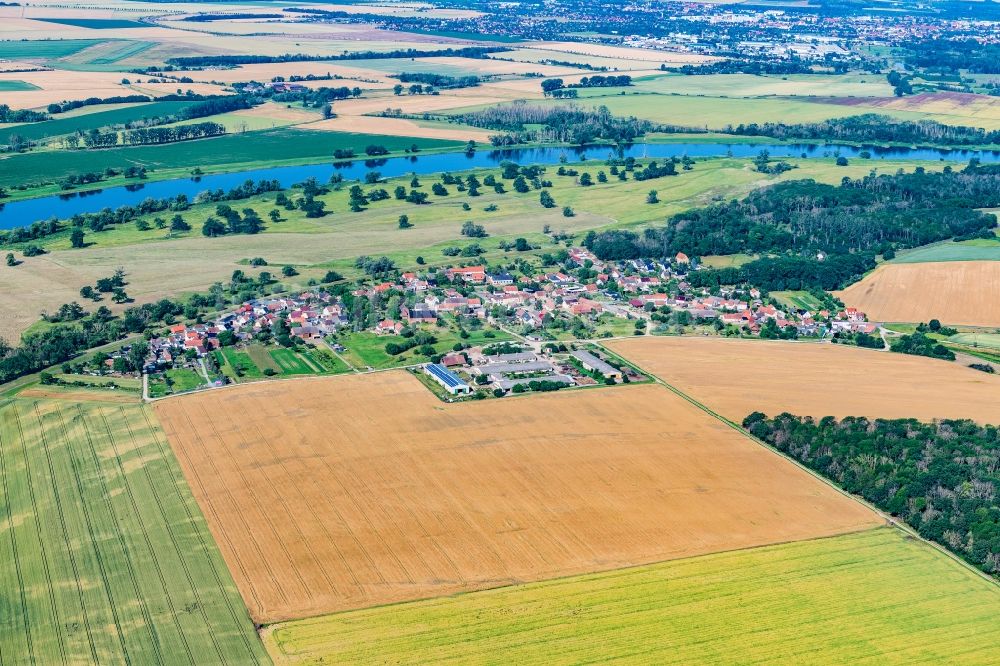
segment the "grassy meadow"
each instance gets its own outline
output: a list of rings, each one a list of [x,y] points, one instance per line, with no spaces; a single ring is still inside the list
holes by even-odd
[[[919,263],[930,262],[1000,260],[1000,238],[995,240],[987,239],[976,239],[968,241],[958,242],[948,241],[901,252],[893,261],[893,263]]]
[[[1000,589],[942,553],[894,529],[882,528],[844,536],[717,554],[634,568],[339,614],[276,625],[265,632],[267,647],[278,663],[341,663],[561,664],[599,662],[678,664],[738,662],[745,663],[843,663],[916,664],[958,660],[966,664],[994,664],[1000,657]]]
[[[18,663],[52,664],[89,663],[266,663],[267,659],[234,584],[151,410],[141,405],[18,399],[0,404],[0,478],[3,484],[0,520],[0,587],[3,591],[3,620],[0,624],[0,653]]]
[[[167,101],[124,106],[104,111],[97,111],[83,115],[75,115],[68,117],[57,115],[51,120],[35,123],[29,123],[8,127],[0,130],[0,144],[8,142],[11,135],[16,134],[25,139],[34,141],[48,137],[56,137],[76,132],[122,124],[142,119],[175,114],[197,102]]]
[[[346,133],[317,132],[289,129],[276,129],[244,134],[229,134],[220,137],[159,145],[53,152],[36,152],[9,157],[0,162],[0,187],[22,183],[52,182],[70,173],[87,173],[111,167],[119,169],[138,165],[153,169],[181,169],[188,171],[195,167],[217,167],[225,165],[234,171],[237,165],[263,167],[287,163],[312,163],[332,160],[334,149],[352,149],[363,158],[365,146],[379,143],[395,153],[415,145],[422,149],[461,149],[465,145],[458,142],[429,139]]]

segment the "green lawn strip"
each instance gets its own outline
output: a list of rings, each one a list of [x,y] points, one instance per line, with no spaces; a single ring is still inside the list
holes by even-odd
[[[1000,659],[999,589],[941,553],[895,528],[879,528],[854,534],[728,552],[649,565],[337,614],[277,625],[266,639],[277,658],[336,663],[498,663],[537,664],[607,662],[638,663],[724,663],[739,655],[739,661],[779,663],[836,661],[904,664],[953,660],[957,654],[982,664]]]
[[[256,350],[264,351],[264,356],[266,356],[266,352],[263,347],[257,345],[242,351],[229,347],[222,348],[219,352],[224,358],[227,365],[233,371],[232,375],[225,373],[233,379],[258,379],[264,377],[263,368],[259,367],[255,361],[254,356],[259,355]],[[254,355],[250,353],[250,349],[255,349]]]
[[[337,356],[329,349],[317,348],[318,349],[300,352],[300,355],[310,360],[316,366],[320,368],[322,373],[331,374],[336,374],[350,372],[352,371],[343,360]]]
[[[252,362],[262,372],[269,369],[275,372],[280,371],[280,366],[277,364],[269,353],[271,347],[255,343],[247,346],[245,352]]]
[[[291,375],[295,375],[316,374],[311,366],[304,361],[295,351],[285,348],[277,348],[268,351],[270,356],[279,367],[282,374]]]
[[[54,151],[33,152],[4,159],[0,177],[0,185],[8,186],[20,183],[34,183],[58,180],[67,174],[101,171],[109,167],[121,169],[130,166],[145,166],[152,169],[185,168],[251,164],[257,167],[275,166],[285,162],[309,163],[331,160],[335,149],[352,149],[363,159],[367,145],[382,145],[392,152],[401,152],[412,145],[425,149],[461,149],[465,145],[458,142],[416,138],[352,133],[318,132],[290,129],[275,129],[160,145],[112,148],[97,150]]]
[[[200,662],[267,663],[254,633],[253,625],[165,439],[149,408],[141,405],[71,404],[64,401],[16,400],[0,406],[0,472],[5,501],[0,506],[0,578],[7,600],[4,623],[0,623],[0,653],[20,656],[16,663],[149,663],[182,664]]]

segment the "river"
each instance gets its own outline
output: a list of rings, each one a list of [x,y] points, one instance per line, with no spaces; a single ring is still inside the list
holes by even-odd
[[[356,160],[346,163],[273,167],[187,178],[145,182],[84,192],[55,195],[6,203],[0,209],[0,230],[29,225],[36,221],[53,217],[64,219],[77,214],[136,204],[149,197],[159,199],[185,194],[192,200],[203,190],[228,190],[248,180],[278,180],[285,188],[313,177],[325,184],[333,173],[341,173],[345,180],[360,180],[371,170],[378,170],[383,177],[455,171],[494,166],[507,159],[522,164],[539,164],[576,163],[582,160],[604,160],[615,151],[607,146],[592,146],[584,148],[544,147],[503,150],[480,150],[470,154],[460,152],[417,155],[370,160]],[[880,160],[917,160],[965,162],[976,156],[984,163],[1000,161],[1000,151],[955,150],[926,148],[890,148],[803,144],[693,143],[641,143],[630,145],[619,152],[622,157],[659,158],[687,155],[693,157],[753,157],[765,148],[774,157],[826,157],[841,155],[849,159],[858,157],[863,150],[870,152],[873,166]]]

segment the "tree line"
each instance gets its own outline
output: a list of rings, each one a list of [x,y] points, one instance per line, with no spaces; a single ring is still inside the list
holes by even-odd
[[[746,418],[742,425],[757,437],[889,513],[902,519],[923,537],[935,541],[995,577],[1000,571],[1000,431],[995,425],[980,425],[968,420],[946,420],[926,424],[914,419],[874,420],[859,417],[815,419],[784,414],[770,419],[757,411]]]
[[[70,135],[63,139],[68,148],[77,148],[80,142],[88,149],[113,147],[119,145],[133,146],[162,144],[223,135],[227,133],[225,126],[214,122],[203,122],[186,125],[179,125],[171,127],[148,127],[120,132],[116,130],[101,131],[97,127],[79,135]]]
[[[480,77],[473,75],[457,77],[438,74],[418,72],[404,72],[391,76],[403,83],[420,83],[429,85],[438,88],[455,88],[474,87],[479,85],[481,81]]]
[[[908,121],[879,114],[864,114],[857,116],[833,119],[815,123],[791,124],[779,123],[751,123],[725,127],[725,133],[747,136],[765,136],[783,139],[837,140],[864,143],[902,143],[913,145],[961,146],[995,144],[1000,143],[1000,130],[989,131],[981,128],[947,125],[931,120]]]
[[[615,116],[604,106],[588,109],[572,104],[553,106],[541,106],[518,102],[459,115],[457,121],[474,126],[501,131],[505,134],[491,136],[491,143],[496,146],[513,145],[537,141],[566,143],[582,145],[603,141],[619,144],[627,144],[649,132],[657,131],[660,127],[657,123],[632,117],[626,118]],[[540,129],[528,129],[526,125],[542,125]]]
[[[429,57],[458,57],[483,59],[492,53],[511,51],[506,47],[464,47],[436,50],[423,50],[411,48],[388,51],[355,51],[334,55],[287,54],[272,56],[256,54],[240,55],[210,55],[175,57],[167,59],[166,63],[180,68],[214,67],[221,66],[235,66],[247,64],[356,60]]]

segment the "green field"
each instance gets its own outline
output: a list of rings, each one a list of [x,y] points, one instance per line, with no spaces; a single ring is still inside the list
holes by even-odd
[[[788,307],[796,308],[806,310],[818,310],[823,305],[813,295],[805,291],[775,291],[770,293],[771,296]]]
[[[22,124],[0,130],[0,144],[7,143],[11,135],[16,134],[24,139],[36,141],[43,138],[60,136],[76,132],[122,124],[142,119],[175,114],[197,102],[167,101],[138,104],[69,117],[54,116],[52,120],[42,122]]]
[[[3,492],[0,502],[0,600],[0,652],[6,664],[130,663],[134,664],[263,663],[267,661],[241,598],[151,410],[145,406],[16,399],[0,405],[0,476]]]
[[[960,333],[956,335],[948,337],[946,341],[963,345],[975,348],[981,348],[990,351],[1000,351],[1000,332],[996,333]]]
[[[947,242],[931,245],[900,253],[891,263],[912,263],[958,261],[975,261],[979,260],[1000,261],[1000,240],[978,239],[972,241],[958,242]]]
[[[36,90],[40,87],[33,85],[33,84],[18,80],[0,80],[0,92],[11,92]]]
[[[135,28],[142,28],[153,27],[151,24],[123,19],[97,19],[75,18],[48,18],[36,17],[34,20],[63,25],[92,29],[112,29]]]
[[[214,353],[219,366],[224,375],[235,381],[242,379],[259,379],[264,377],[262,370],[254,360],[249,353],[237,350],[231,347],[224,347]],[[258,345],[250,348],[260,350],[266,352],[263,347]]]
[[[5,158],[0,169],[0,186],[22,183],[50,182],[71,173],[82,173],[102,170],[108,167],[123,168],[139,164],[154,169],[206,167],[233,164],[252,164],[260,166],[293,161],[303,162],[332,160],[333,151],[338,148],[351,148],[364,159],[364,148],[370,144],[383,145],[391,151],[402,151],[412,145],[425,149],[443,148],[460,149],[465,145],[457,142],[428,139],[349,133],[315,132],[305,130],[278,129],[156,146],[125,147],[85,151],[36,152]]]
[[[279,367],[281,374],[290,375],[295,375],[314,374],[315,372],[312,366],[301,358],[295,351],[285,348],[278,348],[268,351],[275,364]]]
[[[163,373],[150,376],[148,381],[150,397],[155,398],[193,390],[205,384],[204,376],[193,370],[185,368],[168,369]]]
[[[277,625],[266,639],[270,652],[282,663],[507,664],[645,663],[654,664],[769,663],[915,664],[934,663],[991,664],[1000,660],[1000,588],[936,550],[893,529],[881,528],[851,535],[718,554],[634,568],[345,613]]]
[[[29,60],[61,58],[75,53],[92,46],[103,43],[103,40],[91,39],[68,39],[62,40],[0,41],[0,58],[16,60]]]
[[[339,335],[337,341],[347,349],[342,355],[356,367],[363,369],[367,366],[377,369],[384,369],[428,362],[429,358],[419,353],[419,348],[414,348],[397,355],[391,355],[384,350],[389,342],[401,344],[407,340],[401,336],[389,335],[377,335],[372,330]],[[438,340],[434,345],[435,353],[440,354],[452,351],[454,345],[459,342],[475,346],[499,341],[512,340],[511,336],[503,331],[494,329],[484,329],[476,331],[469,331],[469,337],[462,339],[456,331],[448,327],[420,326],[419,330],[432,333]],[[491,337],[486,336],[488,330]]]

